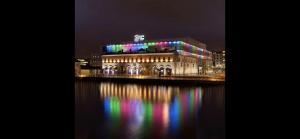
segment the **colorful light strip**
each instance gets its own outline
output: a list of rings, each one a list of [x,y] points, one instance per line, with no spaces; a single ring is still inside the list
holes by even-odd
[[[213,56],[212,55],[212,53],[208,51],[190,44],[186,43],[182,41],[166,41],[162,42],[156,42],[138,43],[120,44],[115,44],[107,45],[106,47],[106,51],[109,53],[136,53],[143,50],[145,51],[147,50],[151,52],[151,51],[168,49],[171,50],[182,50],[186,52],[192,53],[198,55],[203,55],[209,57]]]

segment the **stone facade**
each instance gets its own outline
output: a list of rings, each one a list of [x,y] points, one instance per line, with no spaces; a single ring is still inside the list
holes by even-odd
[[[177,55],[173,53],[156,53],[152,54],[129,54],[107,55],[102,55],[102,68],[104,74],[117,74],[140,75],[157,75],[162,74],[160,75],[189,74],[197,74],[198,72],[197,59],[193,57],[189,57],[185,56]]]

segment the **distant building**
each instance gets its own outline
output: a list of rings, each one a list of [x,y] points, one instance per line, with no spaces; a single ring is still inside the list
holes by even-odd
[[[91,74],[96,75],[101,74],[102,72],[102,63],[100,53],[95,53],[94,55],[93,53],[89,59],[89,65],[91,68]]]
[[[102,62],[102,69],[104,74],[118,74],[141,75],[173,75],[202,74],[206,74],[210,71],[212,71],[212,53],[206,49],[206,45],[190,38],[160,40],[144,41],[144,37],[142,40],[144,42],[128,42],[117,44],[110,44],[103,47]]]
[[[98,54],[92,54],[90,58],[89,59],[89,65],[93,67],[99,67],[99,69],[101,69],[102,63],[100,53]]]
[[[80,58],[81,59],[76,59],[75,62],[75,75],[78,76],[90,76],[91,74],[91,70],[87,67],[89,67],[89,64],[88,59],[84,59]]]
[[[217,72],[225,72],[225,51],[216,51],[214,52],[213,53],[213,63],[214,71]]]
[[[76,58],[75,61],[75,76],[79,76],[80,74],[81,67],[80,64],[80,60],[79,62]]]

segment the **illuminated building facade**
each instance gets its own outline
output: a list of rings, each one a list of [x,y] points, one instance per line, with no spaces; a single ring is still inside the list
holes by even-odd
[[[212,65],[212,53],[206,50],[206,45],[190,38],[185,39],[167,40],[140,42],[131,43],[113,44],[104,46],[103,49],[104,54],[102,54],[102,69],[104,74],[117,74],[140,75],[176,75],[197,74],[206,73],[206,68]]]

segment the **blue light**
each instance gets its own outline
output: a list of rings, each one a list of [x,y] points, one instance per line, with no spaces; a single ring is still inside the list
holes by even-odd
[[[105,97],[104,100],[104,108],[105,116],[108,117],[109,117],[110,111],[110,98],[109,97]]]
[[[178,129],[180,122],[180,113],[179,108],[180,110],[179,98],[177,97],[176,96],[173,102],[171,102],[169,109],[169,121],[170,119],[169,123],[171,131],[172,131],[176,132]]]

